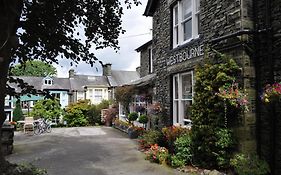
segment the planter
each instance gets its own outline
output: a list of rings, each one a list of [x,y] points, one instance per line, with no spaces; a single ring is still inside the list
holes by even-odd
[[[130,139],[134,139],[138,138],[139,134],[138,131],[132,130],[129,129],[128,131],[128,135]]]

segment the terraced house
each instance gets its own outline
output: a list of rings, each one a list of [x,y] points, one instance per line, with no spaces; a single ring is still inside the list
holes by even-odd
[[[136,50],[141,52],[143,63],[147,70],[143,69],[142,77],[146,77],[151,74],[149,78],[153,79],[154,99],[163,102],[171,116],[170,120],[171,124],[176,123],[184,124],[189,117],[185,112],[192,103],[194,92],[194,80],[196,75],[194,71],[195,66],[204,59],[204,55],[208,48],[213,48],[222,53],[229,55],[234,58],[242,69],[241,82],[243,88],[247,90],[250,103],[250,110],[243,115],[242,124],[237,129],[237,134],[239,138],[239,149],[243,152],[256,152],[268,161],[272,170],[272,174],[281,174],[281,106],[275,105],[267,106],[261,101],[260,96],[266,84],[281,81],[281,14],[280,1],[276,0],[239,0],[231,1],[223,0],[219,1],[215,0],[149,0],[143,15],[153,17],[153,39]]]
[[[104,64],[103,67],[103,74],[95,76],[91,75],[80,75],[75,73],[73,69],[69,70],[69,78],[48,77],[32,77],[28,76],[14,77],[19,78],[30,85],[34,86],[35,89],[39,91],[47,91],[56,98],[58,99],[62,108],[65,108],[68,104],[76,102],[79,100],[89,99],[92,104],[99,104],[103,100],[108,100],[114,98],[114,91],[116,87],[124,85],[130,83],[130,82],[139,78],[139,73],[135,71],[111,70],[111,64]],[[33,95],[27,94],[20,97],[22,109],[25,114],[28,114],[36,102],[44,98],[41,94]],[[7,96],[5,102],[5,111],[7,116],[7,120],[12,121],[13,117],[13,111],[15,107],[17,99],[13,97]],[[20,90],[15,84],[11,84],[12,87],[15,88],[16,92],[20,92],[21,88]]]

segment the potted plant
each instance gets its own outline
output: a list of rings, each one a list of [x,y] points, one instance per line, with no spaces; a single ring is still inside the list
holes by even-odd
[[[140,116],[138,121],[143,124],[144,129],[146,124],[147,124],[148,120],[148,119],[147,115],[143,115],[145,114],[141,115]]]
[[[134,125],[133,122],[134,121],[138,118],[138,113],[137,112],[133,112],[128,115],[128,119],[130,124]]]
[[[137,137],[143,133],[145,129],[142,127],[134,126],[130,126],[132,127],[129,127],[128,131],[128,135],[130,139],[134,139],[139,138]]]

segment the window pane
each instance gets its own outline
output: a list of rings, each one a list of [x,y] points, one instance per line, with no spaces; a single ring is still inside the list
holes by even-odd
[[[184,119],[190,119],[191,117],[191,110],[190,112],[191,108],[192,101],[190,100],[187,100],[183,101],[183,103],[184,107],[183,105],[184,115]]]
[[[192,7],[191,0],[184,0],[183,2],[182,9],[183,15],[182,13],[183,17],[183,20],[188,18],[191,17],[192,11]]]
[[[174,30],[175,33],[175,37],[174,35],[175,39],[175,44],[177,45],[179,42],[179,38],[178,27],[179,26],[175,27],[175,32]]]
[[[183,23],[184,31],[184,41],[185,41],[191,38],[192,36],[192,20],[191,19]]]
[[[198,32],[197,34],[201,33],[201,25],[200,21],[201,21],[200,17],[201,17],[199,13],[197,16]]]
[[[174,116],[173,117],[174,120],[173,123],[176,124],[174,123],[179,123],[179,106],[178,101],[174,101],[174,104],[173,108],[174,106],[173,113]]]
[[[175,6],[174,9],[174,25],[177,25],[178,23],[178,6]]]
[[[178,78],[176,75],[174,78],[174,89],[175,87],[174,92],[175,97],[173,98],[178,99]]]
[[[195,0],[195,4],[196,2],[195,7],[197,13],[200,9],[200,0]]]
[[[192,99],[192,79],[191,74],[184,74],[186,75],[182,75],[182,99]]]

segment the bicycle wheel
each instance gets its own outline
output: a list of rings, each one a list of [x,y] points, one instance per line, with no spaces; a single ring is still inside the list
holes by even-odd
[[[41,130],[39,125],[36,125],[34,128],[34,134],[37,135],[41,134]]]
[[[52,132],[50,131],[52,130],[51,125],[48,125],[46,128],[46,132],[48,133]]]

